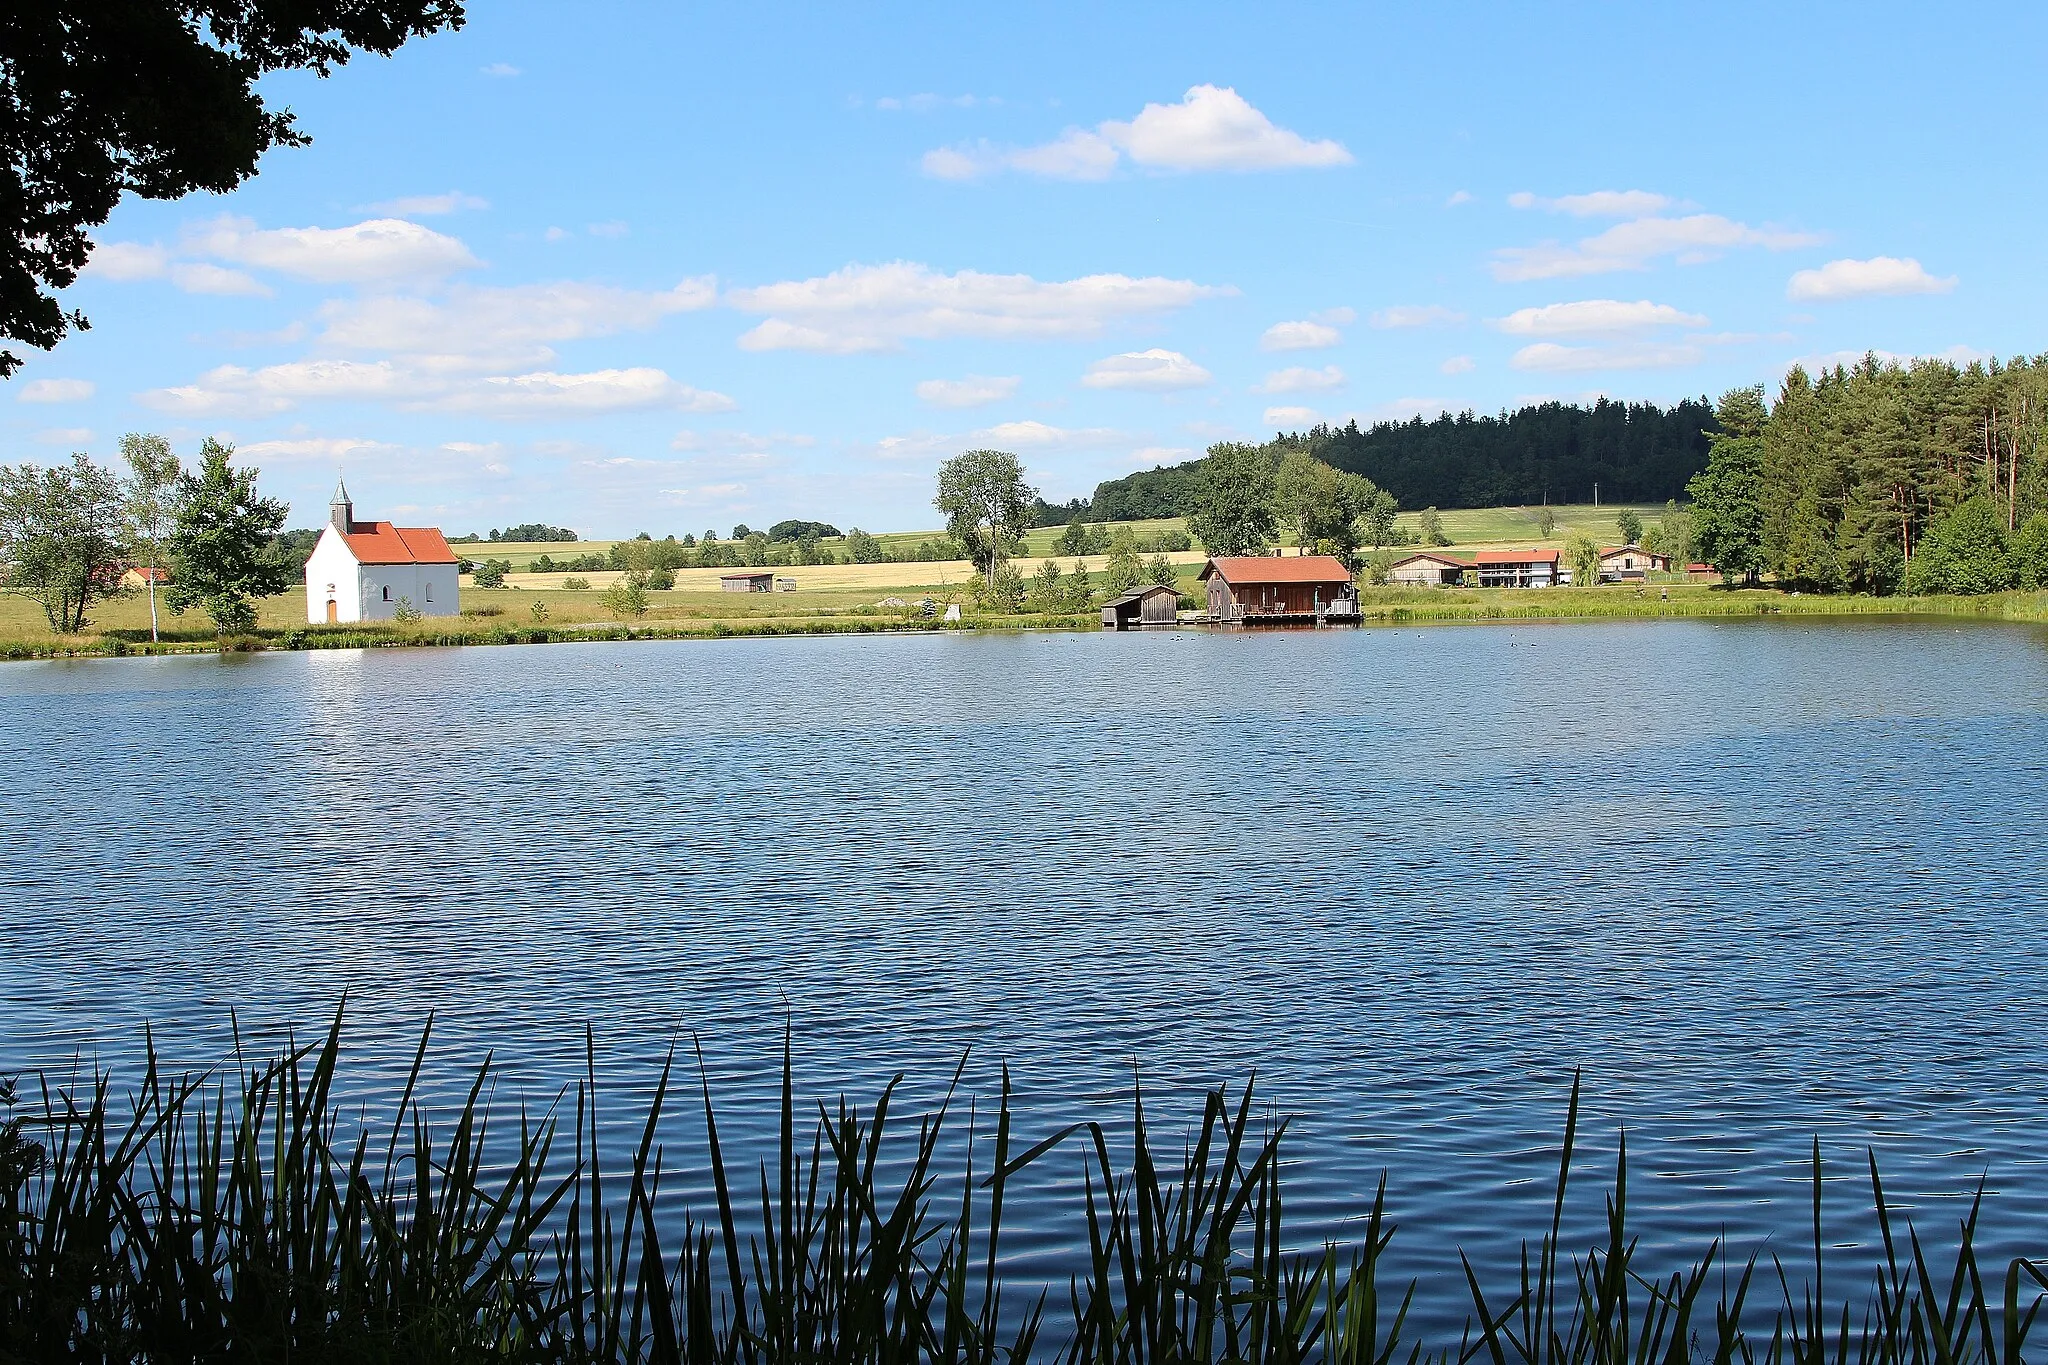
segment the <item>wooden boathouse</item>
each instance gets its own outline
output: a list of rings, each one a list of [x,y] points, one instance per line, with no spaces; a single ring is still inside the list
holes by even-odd
[[[1103,606],[1101,613],[1101,626],[1107,630],[1125,630],[1148,626],[1171,626],[1177,623],[1179,589],[1158,584],[1147,584],[1130,589]]]
[[[1357,593],[1350,570],[1338,559],[1328,555],[1213,557],[1198,575],[1207,586],[1206,612],[1201,619],[1210,624],[1321,624],[1329,620],[1357,621],[1359,615]]]

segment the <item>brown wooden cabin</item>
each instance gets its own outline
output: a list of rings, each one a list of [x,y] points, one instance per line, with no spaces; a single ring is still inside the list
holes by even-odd
[[[1647,551],[1636,543],[1624,546],[1601,548],[1598,577],[1601,582],[1642,581],[1647,573],[1669,573],[1673,564],[1669,556]]]
[[[720,575],[720,587],[723,592],[771,592],[776,578],[772,571],[757,572],[733,573]]]
[[[1214,622],[1235,622],[1259,618],[1313,620],[1357,617],[1357,596],[1351,573],[1341,561],[1326,555],[1212,557],[1198,576],[1207,584],[1207,617]]]
[[[1397,586],[1455,586],[1461,583],[1464,575],[1472,566],[1463,560],[1429,551],[1422,551],[1410,554],[1393,562],[1388,568],[1388,583]]]
[[[1158,584],[1147,584],[1131,589],[1104,605],[1101,612],[1101,624],[1104,629],[1127,630],[1142,626],[1170,626],[1177,622],[1179,596],[1178,589]]]

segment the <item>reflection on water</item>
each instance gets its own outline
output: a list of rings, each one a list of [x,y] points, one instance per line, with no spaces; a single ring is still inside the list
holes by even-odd
[[[430,1010],[442,1045],[432,1080],[444,1102],[487,1051],[505,1067],[499,1095],[545,1100],[581,1074],[584,1025],[594,1028],[618,1144],[674,1038],[698,1034],[739,1143],[765,1141],[785,1019],[811,1091],[868,1096],[899,1069],[928,1098],[970,1047],[969,1083],[985,1098],[1008,1062],[1027,1134],[1127,1105],[1135,1066],[1161,1106],[1254,1072],[1275,1113],[1295,1114],[1291,1212],[1318,1232],[1362,1211],[1386,1167],[1405,1267],[1538,1226],[1571,1074],[1584,1070],[1589,1174],[1628,1122],[1633,1198],[1652,1247],[1799,1233],[1811,1136],[1847,1176],[1875,1146],[1895,1197],[1930,1226],[1988,1169],[1994,1232],[2042,1250],[2048,1223],[2039,1152],[2048,1131],[2048,927],[2036,853],[2048,820],[2048,636],[1977,624],[1697,622],[1234,634],[927,636],[302,654],[13,665],[0,672],[5,868],[0,894],[0,1069],[133,1060],[146,1020],[181,1063],[224,1056],[231,1013],[259,1046],[320,1023],[348,993],[353,1093],[388,1095]],[[1065,1225],[1023,1208],[1025,1263],[1053,1266]],[[671,1151],[695,1150],[695,1128],[679,1115]]]

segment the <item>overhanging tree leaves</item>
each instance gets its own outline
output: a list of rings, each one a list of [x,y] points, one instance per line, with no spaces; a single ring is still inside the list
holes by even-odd
[[[1261,447],[1237,443],[1220,443],[1211,447],[1200,465],[1189,528],[1211,554],[1226,556],[1260,554],[1272,540],[1275,528],[1274,497],[1275,463]]]
[[[123,490],[113,474],[77,453],[69,467],[0,466],[0,556],[5,590],[36,600],[54,632],[75,633],[84,629],[91,603],[122,594],[120,561],[123,521]]]
[[[166,600],[175,613],[196,607],[204,611],[222,634],[252,630],[257,618],[250,599],[280,593],[292,582],[294,566],[270,551],[273,540],[282,529],[289,509],[282,502],[258,497],[255,485],[258,472],[255,468],[234,469],[228,461],[233,449],[210,438],[202,444],[198,474],[182,476],[177,521],[168,545],[174,565]]]
[[[86,318],[61,306],[55,294],[73,283],[93,247],[87,232],[105,222],[123,194],[170,200],[201,189],[225,194],[253,175],[261,154],[273,146],[302,146],[309,140],[288,112],[269,109],[253,87],[261,76],[282,70],[308,70],[324,77],[358,50],[387,55],[411,38],[462,25],[462,0],[28,0],[0,6],[0,337],[47,350]],[[0,351],[0,379],[13,374],[22,360],[10,351]]]

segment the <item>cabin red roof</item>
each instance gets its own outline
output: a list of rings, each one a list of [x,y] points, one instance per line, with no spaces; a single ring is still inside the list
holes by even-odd
[[[1212,557],[1198,576],[1204,581],[1215,575],[1232,585],[1350,583],[1352,573],[1335,557],[1324,555],[1299,556]]]
[[[1419,551],[1407,555],[1400,559],[1393,561],[1391,568],[1425,560],[1451,567],[1462,568],[1473,566],[1467,561],[1433,551]]]
[[[1544,563],[1555,564],[1559,559],[1559,551],[1529,549],[1525,550],[1479,551],[1475,556],[1474,566],[1486,567]]]
[[[388,522],[353,522],[344,539],[353,556],[362,564],[402,564],[406,563],[453,564],[459,561],[438,528],[399,528]]]

